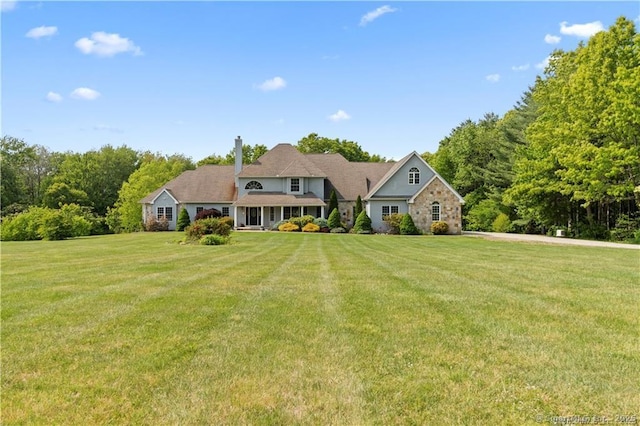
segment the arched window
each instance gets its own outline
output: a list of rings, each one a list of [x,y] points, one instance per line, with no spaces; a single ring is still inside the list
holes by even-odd
[[[433,204],[432,202],[431,209],[432,221],[440,221],[440,205],[438,202],[434,202]]]
[[[251,181],[246,184],[245,189],[250,190],[262,190],[263,188],[260,182],[256,181]]]
[[[412,167],[409,171],[409,184],[412,185],[416,185],[420,183],[420,172],[418,168],[414,167]]]

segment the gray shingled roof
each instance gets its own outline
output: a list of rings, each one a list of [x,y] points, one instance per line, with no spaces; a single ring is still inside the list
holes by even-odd
[[[186,171],[147,196],[140,201],[142,203],[151,203],[163,190],[167,189],[173,197],[177,199],[180,203],[192,203],[233,202],[236,197],[234,170],[234,166],[205,165],[193,170]]]
[[[327,179],[325,183],[325,194],[328,199],[331,189],[335,189],[337,195],[339,199],[350,200],[356,200],[359,194],[363,199],[378,181],[394,166],[394,163],[349,162],[341,154],[306,154],[305,156],[319,168],[325,172]]]
[[[263,155],[257,160],[250,165],[244,166],[243,170],[239,173],[239,177],[326,177],[325,172],[318,167],[290,144],[279,144]]]

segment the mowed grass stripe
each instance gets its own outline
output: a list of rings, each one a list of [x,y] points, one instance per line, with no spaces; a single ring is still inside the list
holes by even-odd
[[[640,405],[639,390],[637,254],[630,251],[493,242],[472,238],[238,233],[229,247],[178,246],[179,233],[99,237],[61,242],[3,243],[2,269],[3,369],[3,423],[261,424],[487,424],[533,424],[537,414],[633,412]],[[65,258],[76,267],[75,274],[65,269]]]

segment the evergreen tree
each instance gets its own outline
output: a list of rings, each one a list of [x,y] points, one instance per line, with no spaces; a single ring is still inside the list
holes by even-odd
[[[356,201],[355,208],[354,217],[356,217],[357,218],[363,210],[362,200],[359,194]]]
[[[328,221],[328,225],[330,229],[338,228],[341,227],[340,214],[338,209],[334,208],[329,216]]]
[[[189,226],[191,222],[190,217],[188,211],[184,208],[182,208],[179,215],[176,226],[176,230],[179,231],[183,231],[185,228]]]
[[[337,196],[334,189],[333,191],[333,188],[330,194],[330,198],[329,202],[328,211],[330,214],[332,213],[334,209],[338,209],[338,203]]]
[[[371,220],[366,213],[366,211],[362,211],[357,217],[354,227],[354,231],[357,233],[371,233],[372,229]]]
[[[400,226],[400,235],[419,235],[420,233],[416,227],[411,217],[408,213],[403,216]]]

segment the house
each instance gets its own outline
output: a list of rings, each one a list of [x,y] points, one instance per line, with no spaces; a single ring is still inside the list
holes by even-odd
[[[387,227],[382,217],[394,213],[410,213],[417,227],[427,233],[433,220],[448,222],[450,234],[461,234],[461,207],[464,202],[460,195],[414,151],[397,162],[375,163],[349,162],[339,154],[302,154],[293,145],[284,143],[278,144],[252,164],[242,165],[242,141],[239,136],[235,141],[235,166],[207,165],[185,172],[141,200],[144,221],[152,215],[167,218],[170,229],[175,229],[178,212],[184,207],[192,220],[200,210],[214,208],[226,216],[233,217],[235,227],[265,229],[281,220],[309,214],[318,217],[328,217],[327,207],[331,191],[336,191],[342,221],[353,225],[356,199],[359,195],[376,231],[384,232]]]

